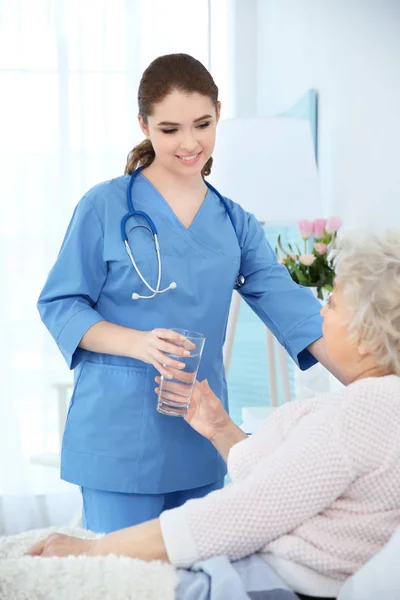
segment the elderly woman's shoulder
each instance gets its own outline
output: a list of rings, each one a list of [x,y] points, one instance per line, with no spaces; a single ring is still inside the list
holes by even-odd
[[[389,375],[382,377],[370,377],[359,380],[347,386],[343,393],[343,407],[346,412],[367,416],[372,419],[376,417],[393,419],[395,414],[400,416],[400,377],[395,375]]]
[[[356,397],[364,395],[372,396],[385,394],[391,397],[393,395],[400,400],[399,394],[400,392],[400,377],[396,375],[386,375],[388,376],[374,377],[367,377],[359,380],[347,386],[347,391]]]
[[[388,456],[395,456],[397,461],[400,456],[400,437],[398,433],[400,421],[400,377],[394,376],[366,378],[349,385],[344,391],[343,402],[340,409],[336,414],[336,425],[342,444],[357,463],[374,469]]]

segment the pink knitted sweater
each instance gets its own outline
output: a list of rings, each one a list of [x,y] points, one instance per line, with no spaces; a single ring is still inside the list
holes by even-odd
[[[276,410],[256,434],[232,447],[228,459],[228,468],[232,483],[202,499],[191,500],[181,507],[164,512],[161,516],[161,528],[168,555],[173,565],[186,567],[199,560],[218,555],[226,555],[231,559],[237,559],[259,551],[294,590],[303,593],[335,596],[346,578],[352,574],[385,544],[400,522],[400,377],[392,376],[360,380],[338,392],[303,401],[289,403]]]

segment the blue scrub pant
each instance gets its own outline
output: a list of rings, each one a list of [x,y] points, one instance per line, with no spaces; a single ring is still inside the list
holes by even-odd
[[[161,494],[148,495],[144,494],[131,494],[91,489],[85,487],[81,488],[83,503],[82,524],[84,528],[97,533],[109,533],[113,531],[138,524],[158,517],[163,511],[181,506],[189,499],[203,497],[209,493],[223,487],[224,478],[209,485],[197,488]]]

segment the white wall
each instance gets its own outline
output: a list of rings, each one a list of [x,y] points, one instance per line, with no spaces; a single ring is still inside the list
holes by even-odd
[[[257,104],[258,100],[256,92],[258,81],[258,0],[234,0],[230,5],[235,12],[234,27],[234,60],[230,63],[235,73],[234,78],[235,116],[242,117],[255,116],[257,113]]]
[[[351,228],[360,224],[400,225],[400,0],[259,0],[257,8],[258,38],[257,70],[257,111],[259,116],[281,111],[292,104],[311,86],[319,91],[319,162],[322,200],[325,214],[339,214]]]

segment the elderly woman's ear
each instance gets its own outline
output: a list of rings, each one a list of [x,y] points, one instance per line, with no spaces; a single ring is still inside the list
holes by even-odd
[[[377,345],[374,346],[376,347],[372,347],[371,344],[365,343],[367,342],[360,341],[358,347],[358,352],[362,358],[363,357],[373,354],[373,352],[377,350]]]

